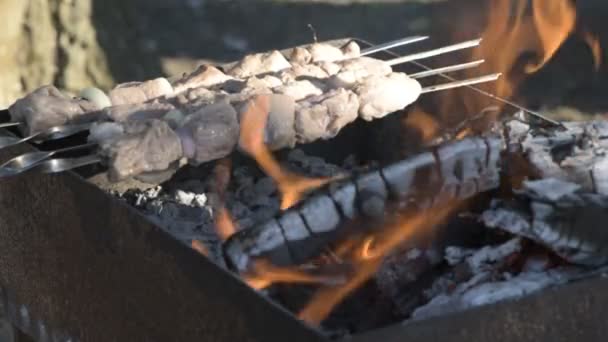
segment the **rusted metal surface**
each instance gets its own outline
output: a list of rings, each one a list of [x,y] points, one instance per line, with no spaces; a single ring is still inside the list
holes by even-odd
[[[41,341],[65,340],[69,337],[82,341],[283,341],[323,341],[320,336],[251,290],[244,284],[187,246],[173,239],[134,210],[72,173],[52,175],[30,174],[0,181],[0,250],[0,282],[5,290],[9,315],[15,324]],[[32,149],[28,146],[20,146],[0,154],[0,160]]]

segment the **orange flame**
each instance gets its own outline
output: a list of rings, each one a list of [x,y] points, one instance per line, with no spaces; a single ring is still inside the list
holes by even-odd
[[[577,12],[573,0],[511,0],[473,1],[467,2],[463,0],[460,5],[453,6],[467,7],[462,18],[456,17],[458,27],[456,40],[470,39],[472,32],[466,28],[474,25],[470,13],[481,6],[487,11],[486,25],[481,34],[482,44],[470,52],[463,52],[465,60],[486,60],[483,64],[476,68],[452,74],[453,78],[462,79],[492,73],[502,73],[503,77],[494,82],[477,85],[477,88],[501,98],[516,100],[516,91],[521,82],[540,69],[551,59],[569,36],[576,31]],[[495,100],[465,88],[437,93],[432,106],[438,107],[424,110],[418,106],[413,109],[414,115],[403,123],[409,127],[429,127],[427,115],[418,115],[419,110],[433,115],[440,129],[427,130],[424,141],[433,140],[437,136],[431,136],[431,132],[440,133],[441,129],[459,124],[469,116],[478,114],[490,106],[503,105]],[[596,69],[601,61],[601,51],[598,40],[588,33],[582,32],[593,53]],[[498,112],[481,121],[478,130],[484,130],[497,118]],[[454,54],[439,58],[443,65],[454,64]]]
[[[197,240],[192,240],[191,245],[192,248],[201,254],[205,256],[209,256],[209,252],[206,246],[201,242]]]
[[[588,31],[584,31],[582,34],[583,38],[590,48],[594,59],[595,70],[598,72],[602,64],[603,53],[601,47],[598,37],[594,34]]]
[[[225,207],[220,207],[215,219],[215,228],[218,235],[223,242],[227,239],[237,231],[236,226],[229,212]]]
[[[358,288],[370,278],[380,266],[385,256],[404,242],[412,238],[417,234],[428,233],[430,229],[444,221],[457,206],[453,203],[440,208],[435,208],[419,213],[408,219],[382,229],[382,233],[373,237],[364,239],[353,255],[353,260],[356,264],[354,275],[348,279],[347,283],[341,286],[333,286],[320,289],[313,298],[299,314],[299,318],[311,324],[318,324],[329,315],[332,309],[351,293]]]
[[[266,288],[275,283],[323,284],[327,285],[343,283],[345,280],[344,276],[337,274],[326,275],[322,274],[315,274],[306,270],[302,269],[287,267],[277,267],[264,260],[260,260],[255,262],[253,270],[250,274],[243,277],[245,282],[252,288],[258,290]]]
[[[286,209],[297,203],[304,194],[309,191],[320,187],[333,179],[329,178],[312,178],[304,177],[282,169],[281,167],[263,141],[264,131],[269,113],[270,107],[270,102],[267,95],[261,95],[251,100],[247,109],[241,116],[241,126],[240,145],[242,149],[253,157],[266,174],[273,178],[277,184],[277,186],[282,195],[281,205],[281,209]]]

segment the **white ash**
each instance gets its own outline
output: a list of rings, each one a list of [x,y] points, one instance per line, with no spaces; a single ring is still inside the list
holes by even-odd
[[[211,172],[193,171],[194,176],[184,180],[176,181],[165,187],[158,186],[145,190],[137,190],[133,189],[118,195],[139,209],[154,222],[180,240],[191,246],[192,239],[202,242],[209,251],[209,258],[223,266],[220,238],[216,235],[215,218],[223,205],[228,210],[237,230],[247,229],[278,214],[280,207],[280,195],[274,181],[269,177],[264,175],[256,166],[240,165],[231,170],[230,184],[225,194],[225,203],[221,202],[220,195],[216,193],[217,185]],[[303,151],[296,149],[291,151],[282,162],[288,169],[299,174],[311,177],[322,177],[331,176],[346,172],[347,168],[327,163],[321,158],[307,155]]]
[[[471,254],[465,261],[473,274],[492,270],[506,258],[522,250],[522,238],[517,237],[497,246],[486,246]]]
[[[511,130],[510,137],[512,143],[521,142],[521,147],[532,167],[538,174],[538,178],[548,179],[553,178],[578,184],[586,191],[608,195],[608,171],[606,155],[608,148],[608,123],[604,121],[590,121],[586,122],[564,122],[565,130],[543,130],[525,129],[525,124],[514,122],[507,124]]]
[[[486,226],[503,230],[530,239],[547,247],[571,263],[584,265],[597,266],[602,265],[608,262],[608,235],[605,230],[599,228],[598,223],[608,219],[608,197],[601,195],[588,193],[576,184],[555,179],[542,180],[525,182],[517,199],[509,201],[494,201],[489,209],[482,214],[482,219]]]
[[[487,278],[487,273],[481,273],[470,281],[460,285],[451,293],[443,293],[435,297],[427,304],[415,310],[412,315],[412,319],[407,321],[425,319],[436,316],[463,311],[470,308],[496,303],[501,301],[519,298],[549,287],[559,285],[584,276],[586,271],[575,268],[559,268],[543,272],[524,272],[514,276],[508,273],[503,273],[500,279],[488,282],[484,282]]]

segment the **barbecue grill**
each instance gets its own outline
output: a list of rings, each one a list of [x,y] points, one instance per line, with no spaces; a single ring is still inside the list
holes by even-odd
[[[251,289],[239,279],[173,237],[131,207],[112,196],[80,174],[71,171],[57,174],[30,173],[1,180],[0,185],[0,235],[0,284],[7,315],[14,325],[38,341],[284,341],[327,341],[326,337],[296,319],[288,312]],[[603,340],[608,333],[603,317],[608,314],[608,280],[598,277],[550,289],[521,299],[468,310],[463,313],[392,326],[351,337],[355,341],[544,341]],[[35,150],[31,145],[22,144],[0,152],[0,160],[7,160],[19,154]],[[357,130],[345,133],[351,142]],[[362,47],[372,45],[356,39]]]

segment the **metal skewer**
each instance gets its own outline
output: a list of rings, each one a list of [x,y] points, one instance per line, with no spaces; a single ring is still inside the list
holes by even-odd
[[[43,140],[52,140],[64,138],[70,136],[86,131],[90,128],[90,124],[79,124],[77,125],[69,125],[55,126],[50,128],[30,135],[23,138],[12,136],[0,136],[0,149],[26,142],[31,140],[37,142]]]
[[[429,38],[429,36],[415,36],[413,37],[408,37],[388,42],[377,45],[361,50],[360,56],[366,56],[378,52],[390,49],[397,47],[406,45],[418,42],[425,40]]]
[[[102,161],[102,157],[95,155],[88,155],[83,157],[71,158],[64,158],[50,159],[42,162],[38,164],[34,167],[35,170],[42,173],[58,173],[78,168],[89,165],[100,163]]]
[[[35,167],[42,162],[58,154],[63,153],[90,148],[97,146],[97,143],[89,143],[83,145],[73,146],[50,151],[36,151],[23,154],[11,159],[0,166],[0,175],[15,175],[26,171]]]
[[[413,54],[400,57],[387,61],[390,66],[401,64],[417,60],[428,58],[464,49],[479,46],[482,40],[483,39],[479,38],[444,47],[436,49]]]
[[[0,123],[0,128],[6,128],[13,127],[21,125],[21,123],[19,122],[6,122],[4,123]]]
[[[485,62],[485,60],[479,60],[471,62],[459,64],[430,70],[424,71],[409,75],[410,78],[418,79],[437,75],[441,75],[441,74],[473,68],[477,67]]]
[[[462,80],[455,81],[443,84],[435,85],[426,87],[422,89],[421,94],[423,94],[445,90],[461,87],[483,83],[490,82],[497,80],[503,73],[496,73],[479,77]]]

